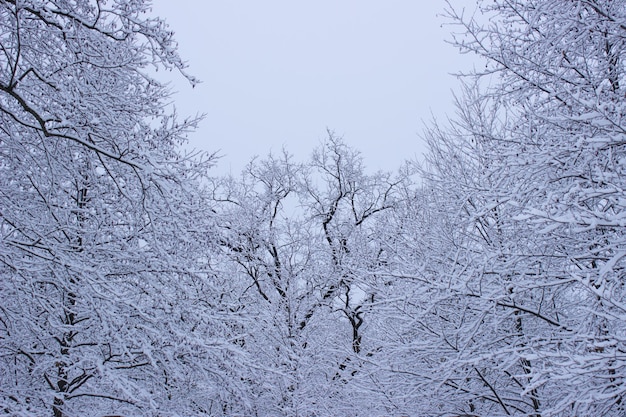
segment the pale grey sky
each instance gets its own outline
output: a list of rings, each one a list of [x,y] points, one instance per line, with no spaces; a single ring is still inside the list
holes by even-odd
[[[210,151],[220,150],[224,157],[219,164],[217,171],[237,173],[252,156],[281,151],[283,146],[300,158],[305,158],[326,134],[327,127],[361,152],[369,169],[395,170],[403,160],[420,154],[424,149],[419,136],[426,121],[454,113],[451,89],[457,88],[457,81],[450,73],[471,67],[473,58],[460,55],[456,49],[444,42],[452,28],[441,25],[446,22],[440,16],[446,3],[442,0],[420,1],[414,0],[153,0],[153,13],[167,20],[176,35],[181,55],[189,64],[189,72],[204,82],[192,90],[181,77],[173,77],[176,107],[181,115],[207,113],[198,131],[191,136],[191,146]],[[452,0],[452,4],[464,5],[473,12],[475,0]]]

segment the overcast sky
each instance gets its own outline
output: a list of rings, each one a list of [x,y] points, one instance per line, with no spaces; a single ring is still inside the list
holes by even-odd
[[[420,1],[414,0],[153,0],[153,13],[167,20],[176,35],[180,53],[189,65],[189,72],[204,82],[192,90],[181,77],[173,77],[176,107],[181,115],[206,113],[206,118],[191,138],[191,146],[210,151],[220,150],[224,156],[217,167],[219,171],[237,173],[252,156],[281,151],[283,146],[300,158],[306,158],[330,129],[361,152],[369,169],[395,170],[404,159],[418,156],[424,149],[420,136],[425,122],[454,113],[452,91],[459,83],[450,73],[471,68],[472,60],[444,42],[451,29],[440,16],[445,5],[443,0]],[[462,5],[473,12],[476,2],[472,0],[452,0],[452,4]]]

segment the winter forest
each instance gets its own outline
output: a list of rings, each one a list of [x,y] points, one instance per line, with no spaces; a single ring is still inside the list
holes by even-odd
[[[181,147],[199,119],[180,119],[170,110],[171,94],[154,69],[170,70],[196,83],[177,51],[174,37],[163,20],[149,17],[149,0],[0,0],[0,411],[7,416],[93,417],[114,416],[483,416],[625,416],[626,407],[626,0],[479,0],[476,16],[445,6],[452,40],[460,52],[479,55],[485,64],[464,78],[457,94],[457,114],[443,123],[432,123],[422,134],[430,146],[422,163],[408,162],[393,172],[368,172],[359,155],[331,131],[304,162],[295,160],[287,151],[253,159],[239,176],[214,176],[214,157]]]

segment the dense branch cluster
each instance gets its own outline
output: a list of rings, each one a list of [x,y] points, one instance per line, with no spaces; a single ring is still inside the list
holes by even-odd
[[[179,121],[168,110],[169,91],[150,75],[153,67],[178,71],[192,83],[164,21],[148,17],[149,2],[141,0],[0,0],[0,410],[4,415],[69,417],[222,415],[229,416],[620,416],[626,414],[626,146],[624,53],[626,49],[626,1],[480,0],[475,14],[462,13],[449,4],[448,17],[456,29],[453,44],[484,59],[482,69],[465,77],[456,117],[444,125],[433,124],[424,134],[429,147],[423,164],[407,163],[395,173],[368,173],[358,153],[331,132],[306,161],[297,161],[287,152],[253,159],[239,176],[209,177],[210,157],[186,154],[179,146],[198,120]]]

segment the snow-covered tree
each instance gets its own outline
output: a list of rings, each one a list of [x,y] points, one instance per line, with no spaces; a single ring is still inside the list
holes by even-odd
[[[431,213],[450,235],[426,235],[434,250],[417,261],[415,270],[404,277],[420,281],[439,295],[420,299],[412,314],[424,328],[412,335],[414,358],[422,358],[414,380],[434,399],[424,412],[448,415],[623,415],[624,411],[624,272],[624,157],[624,38],[626,23],[626,4],[622,1],[502,1],[478,2],[486,25],[451,10],[450,15],[463,31],[455,40],[461,50],[478,53],[487,64],[477,75],[478,94],[471,89],[460,102],[460,117],[454,130],[428,132],[431,141],[430,166],[426,166],[424,191],[445,204]],[[422,340],[430,340],[439,364],[424,357]]]
[[[237,362],[238,346],[229,339],[238,329],[227,319],[230,309],[219,301],[220,290],[208,272],[207,252],[212,242],[210,209],[197,182],[211,162],[183,154],[176,148],[196,120],[180,122],[165,110],[169,92],[149,75],[154,67],[184,71],[174,42],[163,21],[147,17],[148,1],[58,0],[0,1],[0,411],[11,416],[51,415],[61,417],[115,414],[124,415],[236,414],[228,407],[241,402],[230,366]]]
[[[399,185],[407,180],[406,176],[397,178],[385,173],[366,174],[358,153],[332,135],[313,152],[310,162],[295,163],[292,156],[286,154],[253,160],[239,178],[216,179],[215,200],[223,236],[224,261],[218,263],[225,274],[238,277],[241,287],[236,296],[245,315],[250,318],[241,345],[256,358],[256,366],[250,369],[249,386],[256,400],[254,411],[260,415],[373,415],[385,405],[373,399],[379,392],[371,389],[369,362],[362,359],[372,356],[372,349],[379,348],[374,338],[369,338],[370,322],[374,323],[377,285],[373,272],[379,268],[385,258],[377,225],[397,203]]]

